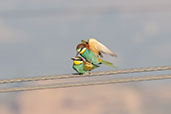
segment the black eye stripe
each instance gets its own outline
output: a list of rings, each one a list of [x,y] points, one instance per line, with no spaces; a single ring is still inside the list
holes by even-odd
[[[81,52],[85,47],[82,47],[80,51]]]

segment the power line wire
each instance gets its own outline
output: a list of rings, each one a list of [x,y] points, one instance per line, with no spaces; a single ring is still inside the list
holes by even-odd
[[[147,72],[158,71],[171,70],[171,66],[160,66],[158,67],[154,67],[138,68],[125,69],[119,70],[104,71],[100,72],[93,72],[90,74],[79,75],[73,74],[66,74],[56,75],[46,76],[32,77],[22,78],[10,79],[4,80],[0,80],[0,84],[16,83],[26,82],[39,81],[49,80],[64,79],[74,78],[89,77],[99,76],[110,75],[123,74],[134,73]]]
[[[167,79],[171,79],[171,74],[169,74],[167,75],[151,76],[136,77],[128,78],[113,79],[107,80],[102,80],[82,82],[69,83],[65,83],[52,85],[43,85],[26,87],[12,88],[8,88],[0,89],[0,93],[13,92],[26,91],[37,90],[48,89],[61,88],[76,87],[84,86],[97,85],[109,84],[122,83],[134,82],[141,81],[159,80]]]

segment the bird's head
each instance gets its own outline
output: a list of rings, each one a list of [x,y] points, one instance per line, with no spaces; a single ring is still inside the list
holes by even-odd
[[[86,50],[86,44],[82,43],[80,44],[78,44],[76,48],[77,53],[76,56],[78,56],[78,54],[83,54]]]
[[[77,56],[73,58],[71,58],[73,61],[74,66],[75,65],[79,65],[83,63],[84,63],[84,61],[81,57]]]

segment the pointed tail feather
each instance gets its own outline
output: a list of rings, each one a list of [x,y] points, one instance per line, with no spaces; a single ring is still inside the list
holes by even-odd
[[[115,68],[118,68],[111,63],[103,60],[102,61],[101,59],[101,63],[102,63],[108,66]]]

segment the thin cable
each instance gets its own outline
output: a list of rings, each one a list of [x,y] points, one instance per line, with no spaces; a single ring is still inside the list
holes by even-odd
[[[37,90],[48,89],[61,88],[76,87],[84,86],[97,85],[109,84],[124,83],[132,82],[145,81],[156,80],[171,79],[171,74],[169,74],[167,75],[151,76],[136,77],[128,78],[113,79],[107,80],[103,80],[89,81],[85,82],[65,83],[53,85],[41,85],[29,87],[25,87],[13,88],[8,88],[0,89],[0,93],[12,92],[27,91]]]
[[[109,75],[124,74],[132,73],[147,72],[158,71],[171,70],[171,66],[158,66],[160,67],[155,67],[139,68],[135,68],[127,69],[117,70],[107,71],[97,72],[93,72],[90,74],[79,75],[73,74],[66,74],[58,75],[44,76],[34,77],[20,78],[14,79],[0,80],[0,84],[15,83],[27,82],[36,81],[52,80],[61,79],[76,78],[87,77],[100,76]]]

